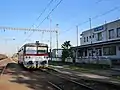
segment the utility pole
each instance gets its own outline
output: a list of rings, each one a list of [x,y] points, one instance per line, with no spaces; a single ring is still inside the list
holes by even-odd
[[[91,18],[89,18],[90,29],[91,31]],[[91,38],[91,45],[92,43],[92,31],[90,32]]]
[[[92,36],[91,24],[91,18],[89,18],[90,30],[91,42],[91,46],[92,52],[91,50],[92,54],[92,58],[93,56],[93,51],[92,42],[93,34]],[[90,64],[90,59],[89,62]]]
[[[52,60],[52,31],[51,33],[50,31],[50,52],[51,62]],[[50,17],[49,16],[50,24],[49,22],[50,30],[51,31],[51,24],[52,21]]]
[[[91,24],[91,18],[89,18],[90,29],[91,41],[91,45],[92,43],[92,35]]]
[[[56,42],[57,50],[56,55],[57,53],[56,57],[58,57],[58,25],[60,24],[56,24]]]
[[[76,26],[76,32],[77,36],[76,34],[77,38],[76,41],[77,39],[77,44],[76,55],[76,61],[78,57],[78,26]]]
[[[106,21],[105,22],[105,28],[106,36],[106,40],[108,40],[108,34]]]
[[[77,34],[77,47],[78,45],[78,26],[76,26]]]

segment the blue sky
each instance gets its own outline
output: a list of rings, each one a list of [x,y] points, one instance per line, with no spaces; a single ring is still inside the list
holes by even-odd
[[[59,24],[59,48],[63,42],[67,40],[70,40],[72,45],[76,45],[76,25],[80,23],[90,20],[88,19],[96,16],[100,16],[98,17],[100,18],[92,19],[92,27],[95,27],[99,25],[104,24],[105,21],[109,22],[117,19],[120,18],[120,1],[118,0],[63,0],[62,2],[55,10],[50,16],[52,20],[51,26],[52,24],[52,29],[55,29],[55,25],[58,24]],[[35,24],[34,28],[35,27],[46,17],[51,10],[60,0],[52,0],[54,1],[51,5],[46,11],[40,18],[40,19],[36,21],[36,19],[40,14],[49,2],[51,0],[0,0],[0,26],[20,27],[29,28],[33,25],[33,22]],[[1,30],[0,33],[1,42],[0,47],[1,45],[0,52],[1,53],[13,53],[22,45],[27,42],[32,42],[38,40],[43,41],[49,44],[48,39],[49,41],[49,33],[44,33],[42,36],[42,32],[34,32],[31,36],[30,38],[27,38],[31,32],[19,31],[13,31]],[[39,29],[49,29],[49,20],[47,19],[40,25]],[[80,33],[85,30],[89,29],[89,23],[85,23],[79,26],[79,33]],[[53,35],[52,45],[54,49],[56,46],[56,41],[54,32]],[[29,39],[25,42],[24,42],[26,38]],[[13,42],[12,38],[16,38],[15,39]],[[107,14],[103,15],[102,14],[106,13],[107,11]],[[110,12],[109,13],[110,10],[114,10]],[[68,30],[67,32],[65,31]]]

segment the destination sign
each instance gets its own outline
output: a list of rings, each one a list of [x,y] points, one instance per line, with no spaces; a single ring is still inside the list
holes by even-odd
[[[94,31],[99,31],[104,29],[104,27],[102,26],[100,26],[96,28],[95,27]]]

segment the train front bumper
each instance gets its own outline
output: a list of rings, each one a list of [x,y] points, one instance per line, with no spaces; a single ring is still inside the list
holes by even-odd
[[[29,69],[30,68],[36,69],[39,68],[44,68],[48,67],[48,65],[47,61],[41,61],[43,62],[37,61],[35,61],[31,63],[30,61],[28,62],[24,65],[24,66]]]

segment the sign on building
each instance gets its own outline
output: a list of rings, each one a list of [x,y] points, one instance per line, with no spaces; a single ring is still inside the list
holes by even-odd
[[[96,28],[94,28],[95,33],[97,31],[99,31],[104,29],[104,26],[100,26]]]

